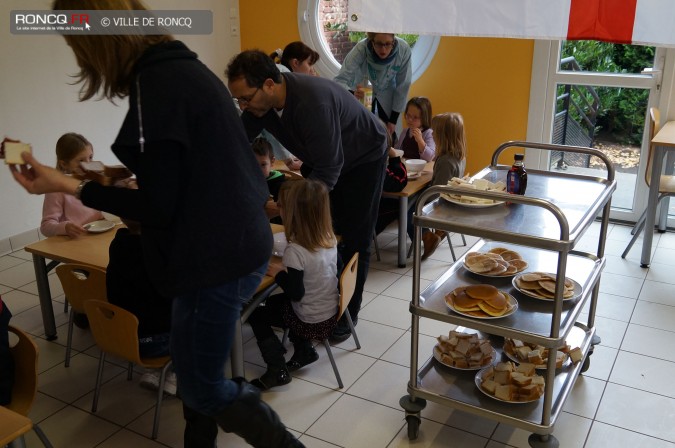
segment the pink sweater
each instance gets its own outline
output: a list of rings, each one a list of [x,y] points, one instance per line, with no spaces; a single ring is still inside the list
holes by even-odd
[[[102,212],[84,206],[81,201],[70,195],[62,193],[47,193],[44,200],[41,226],[40,230],[45,236],[66,235],[65,227],[67,222],[71,222],[80,226],[93,221],[99,220],[104,218]]]

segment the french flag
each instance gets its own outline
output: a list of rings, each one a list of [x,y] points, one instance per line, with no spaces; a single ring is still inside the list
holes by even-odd
[[[422,0],[418,1],[388,0],[349,0],[348,26],[350,30],[377,30],[381,32],[459,36],[495,37],[560,40],[597,40],[618,43],[636,44],[675,47],[675,0],[445,0]]]

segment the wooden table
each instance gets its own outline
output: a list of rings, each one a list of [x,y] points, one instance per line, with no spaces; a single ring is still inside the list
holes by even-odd
[[[106,270],[109,258],[109,246],[116,233],[116,229],[98,234],[87,234],[78,238],[71,238],[64,236],[54,236],[26,246],[25,250],[32,254],[45,333],[48,340],[55,340],[57,335],[51,293],[48,278],[48,272],[60,263],[77,263],[90,265]],[[268,288],[274,282],[273,278],[266,276],[255,295]],[[271,224],[273,233],[283,231],[283,226]]]
[[[434,162],[428,162],[420,177],[416,179],[409,179],[405,188],[400,192],[382,192],[382,198],[394,198],[399,200],[398,238],[398,267],[406,267],[406,253],[407,231],[408,209],[412,205],[410,199],[414,199],[417,196],[430,184],[433,171]]]
[[[654,137],[651,142],[653,146],[654,155],[653,156],[651,176],[645,224],[645,230],[643,242],[643,247],[641,259],[641,267],[649,267],[651,258],[651,253],[653,238],[653,234],[656,218],[656,210],[658,203],[658,194],[660,179],[663,169],[663,160],[666,153],[670,155],[675,151],[675,121],[668,121],[659,131]],[[663,205],[667,217],[668,202]],[[668,171],[672,171],[672,166],[670,166]]]
[[[47,274],[60,263],[81,263],[104,269],[107,268],[109,255],[108,249],[117,229],[113,230],[97,234],[87,234],[77,238],[70,238],[66,236],[54,236],[26,246],[25,250],[32,254],[33,261],[46,339],[55,340],[57,336],[51,293]]]

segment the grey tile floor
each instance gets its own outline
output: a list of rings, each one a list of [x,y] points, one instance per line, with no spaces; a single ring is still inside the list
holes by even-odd
[[[356,351],[352,339],[337,345],[333,350],[346,387],[339,390],[322,346],[317,347],[321,355],[320,361],[295,373],[292,383],[264,394],[264,399],[277,410],[286,424],[310,448],[332,447],[367,448],[412,446],[469,448],[527,447],[528,433],[511,426],[479,418],[432,403],[423,411],[419,440],[409,442],[403,412],[397,401],[405,394],[409,371],[411,318],[407,309],[412,282],[412,267],[396,268],[396,231],[392,226],[378,237],[383,261],[372,260],[358,328],[363,349]],[[639,268],[640,241],[625,261],[619,257],[630,237],[630,228],[612,224],[607,237],[607,267],[602,277],[596,323],[602,342],[593,355],[590,369],[578,379],[553,432],[562,447],[675,447],[675,324],[675,233],[655,234],[653,262],[649,269]],[[63,307],[63,295],[57,278],[50,274],[59,338],[52,343],[45,340],[30,254],[20,251],[0,257],[0,292],[15,316],[11,322],[34,336],[40,350],[38,398],[31,413],[57,448],[164,447],[182,447],[182,421],[180,400],[168,397],[163,406],[159,439],[150,440],[155,395],[137,385],[139,374],[129,383],[122,365],[109,362],[97,414],[90,413],[98,353],[90,334],[76,328],[74,340],[75,355],[69,368],[63,366],[67,325]],[[422,287],[428,285],[451,264],[450,251],[442,246],[422,267]],[[422,319],[419,357],[427,359],[438,335],[449,331],[449,325]],[[249,327],[245,327],[246,376],[251,379],[265,370]],[[246,446],[242,439],[220,432],[217,444],[221,447]],[[580,245],[591,248],[599,227],[594,224]],[[28,447],[41,446],[31,433],[27,438]]]

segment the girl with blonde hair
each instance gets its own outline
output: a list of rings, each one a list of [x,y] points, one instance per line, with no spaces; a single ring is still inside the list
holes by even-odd
[[[279,207],[288,243],[280,263],[271,262],[268,268],[268,275],[274,276],[283,293],[269,297],[264,307],[257,308],[249,319],[267,368],[266,373],[251,382],[262,390],[292,382],[290,372],[316,361],[319,356],[311,343],[311,339],[323,339],[332,332],[337,324],[338,296],[337,242],[333,232],[329,198],[326,186],[318,180],[303,179],[284,183],[280,192]],[[294,353],[287,364],[284,357],[285,349],[271,327],[289,328],[289,338],[294,346]]]

